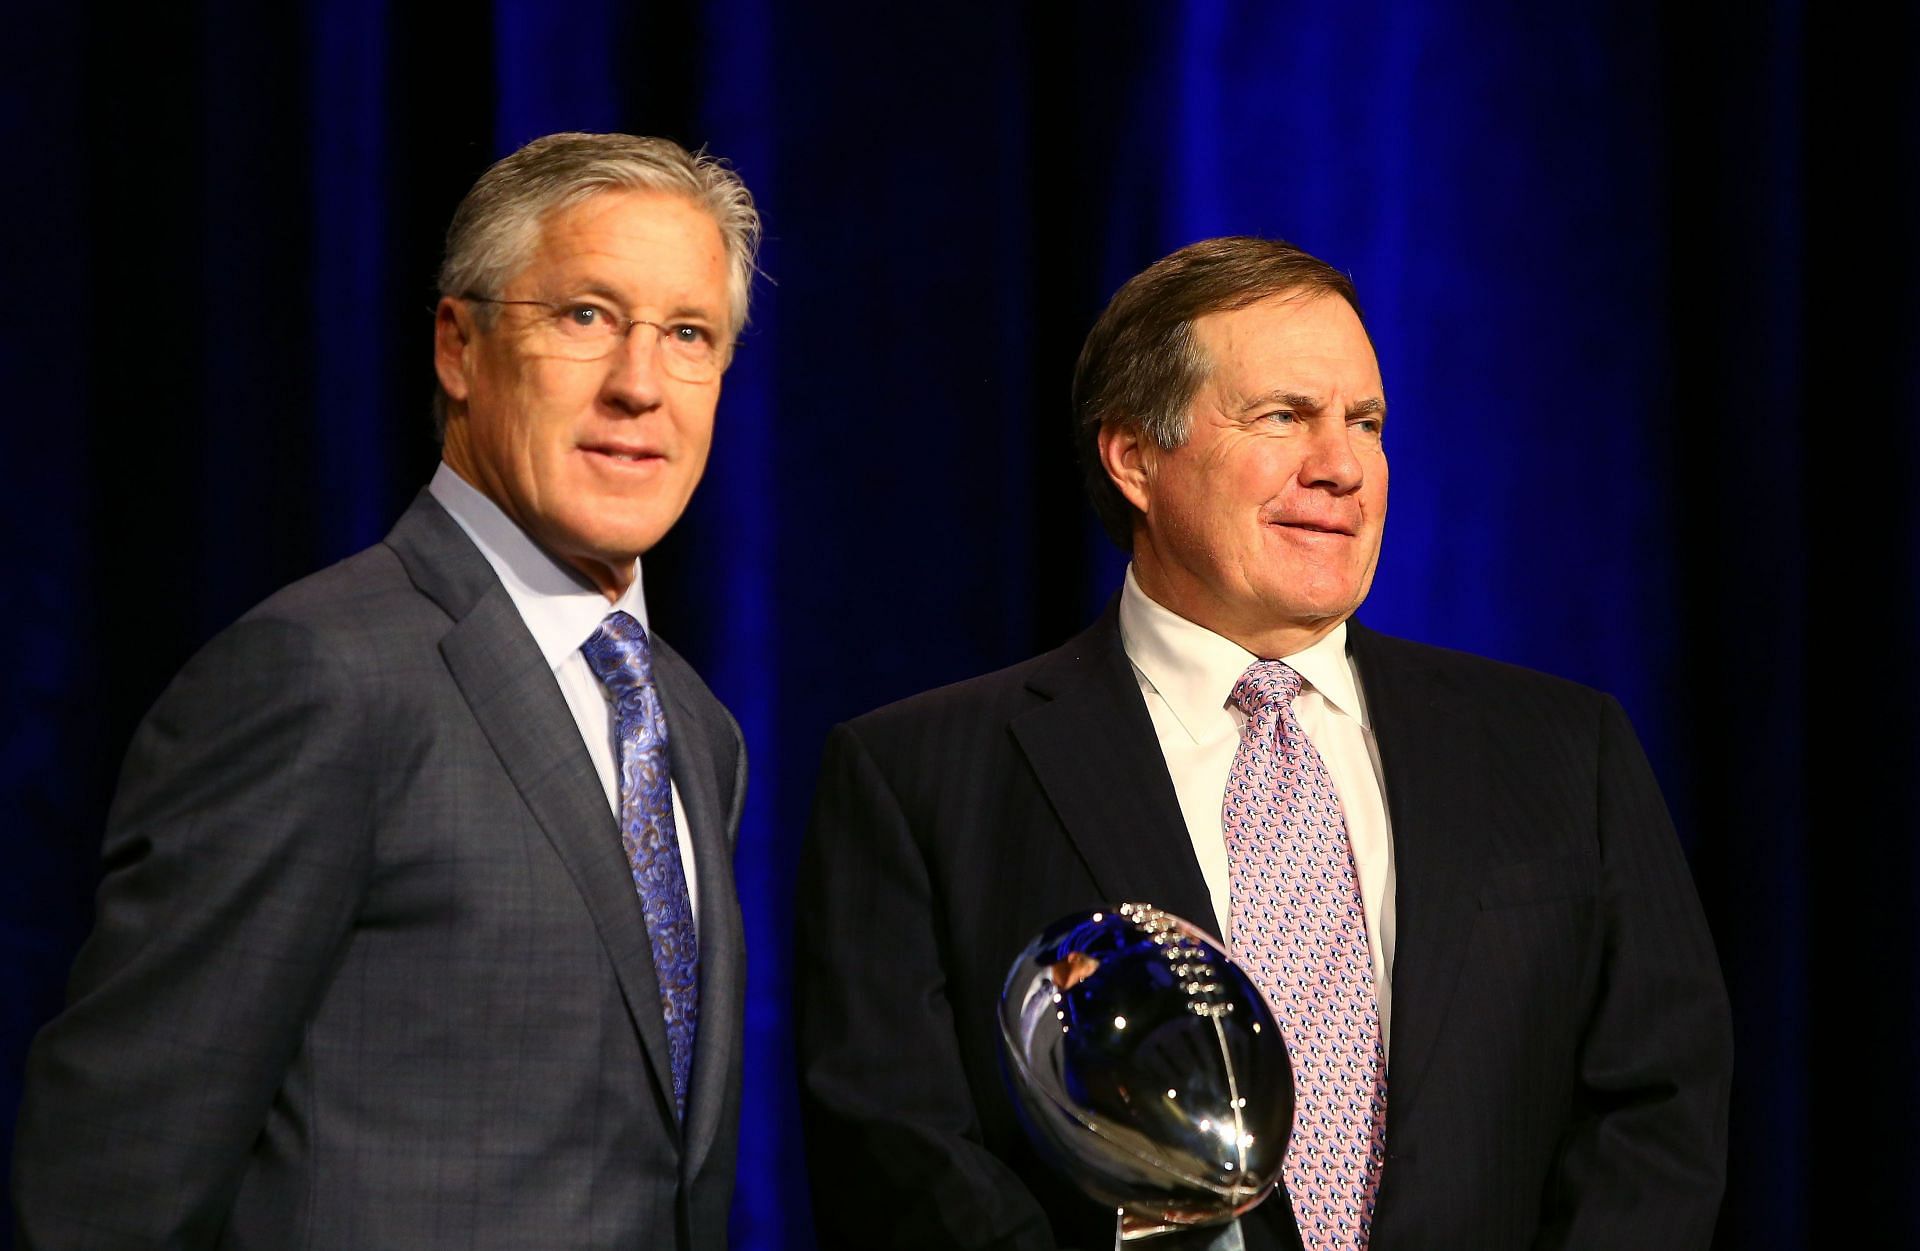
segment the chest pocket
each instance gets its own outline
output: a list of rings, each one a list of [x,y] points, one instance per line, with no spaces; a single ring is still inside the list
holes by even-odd
[[[1574,901],[1590,901],[1596,893],[1595,873],[1591,865],[1575,857],[1551,857],[1496,865],[1483,874],[1478,895],[1478,908],[1483,911]]]

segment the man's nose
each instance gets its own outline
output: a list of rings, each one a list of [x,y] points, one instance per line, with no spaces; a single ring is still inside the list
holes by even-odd
[[[661,331],[650,324],[639,321],[621,338],[608,358],[603,396],[618,407],[638,412],[656,407],[662,399],[662,376],[658,355]]]
[[[1304,485],[1330,488],[1342,494],[1358,488],[1364,480],[1364,467],[1355,449],[1353,431],[1344,421],[1328,419],[1314,423],[1307,454],[1301,465],[1301,478]]]

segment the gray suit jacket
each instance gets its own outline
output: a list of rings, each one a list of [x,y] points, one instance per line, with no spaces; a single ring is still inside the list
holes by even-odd
[[[440,506],[423,493],[382,544],[281,591],[213,641],[180,674],[136,733],[110,816],[95,929],[77,961],[67,1009],[35,1040],[14,1159],[14,1199],[24,1247],[498,1248],[723,1248],[737,1142],[745,949],[730,860],[743,799],[745,758],[737,726],[681,657],[656,642],[655,667],[669,724],[672,772],[690,822],[699,886],[700,1018],[687,1123],[677,1123],[649,939],[605,795],[551,672],[489,565]]]

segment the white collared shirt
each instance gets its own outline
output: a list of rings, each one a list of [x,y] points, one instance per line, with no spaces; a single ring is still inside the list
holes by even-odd
[[[650,630],[639,563],[636,558],[632,581],[615,603],[538,545],[493,502],[442,461],[428,487],[430,494],[444,507],[492,566],[550,667],[582,737],[617,823],[619,815],[617,748],[610,698],[580,649],[610,612],[625,611]],[[680,854],[697,932],[698,912],[696,870],[688,824],[677,783],[669,783]]]
[[[1119,619],[1123,644],[1143,694],[1217,918],[1232,933],[1229,861],[1224,838],[1223,803],[1228,777],[1246,717],[1230,703],[1232,688],[1257,657],[1241,646],[1164,608],[1142,592],[1129,565],[1120,598]],[[1282,659],[1302,675],[1303,685],[1292,706],[1302,729],[1321,755],[1342,805],[1359,879],[1384,1049],[1390,1041],[1391,981],[1395,934],[1395,875],[1391,834],[1378,755],[1352,661],[1347,654],[1344,622],[1310,648]]]

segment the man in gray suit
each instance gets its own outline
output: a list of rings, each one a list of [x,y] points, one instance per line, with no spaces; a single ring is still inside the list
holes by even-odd
[[[705,467],[722,373],[744,319],[759,225],[748,191],[728,168],[667,141],[618,135],[553,135],[490,168],[460,205],[449,233],[434,340],[445,463],[384,542],[278,593],[209,644],[172,684],[135,735],[110,818],[95,930],[77,960],[67,1009],[35,1040],[18,1134],[13,1187],[22,1245],[37,1247],[724,1248],[740,1102],[744,950],[730,864],[746,770],[738,727],[686,663],[648,630],[638,559],[677,521]]]

